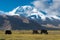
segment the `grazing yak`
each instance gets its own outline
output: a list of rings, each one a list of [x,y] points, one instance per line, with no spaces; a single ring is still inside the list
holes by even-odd
[[[47,34],[48,34],[47,30],[41,30],[41,34],[44,34],[42,33]]]
[[[5,34],[12,34],[11,30],[7,30],[6,29]]]
[[[33,30],[33,34],[44,34],[42,33],[47,34],[48,34],[47,30],[41,30],[41,33],[38,32],[38,30]]]

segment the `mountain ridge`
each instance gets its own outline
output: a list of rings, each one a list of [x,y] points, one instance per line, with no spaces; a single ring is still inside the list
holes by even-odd
[[[38,29],[60,29],[60,26],[59,25],[60,25],[59,21],[60,22],[60,18],[57,16],[56,15],[48,15],[43,13],[43,12],[41,12],[35,8],[31,6],[21,6],[21,7],[18,7],[13,10],[4,14],[0,15],[0,24],[2,24],[3,27],[0,27],[4,29],[9,29],[10,28],[10,29],[36,29],[37,31]],[[5,23],[8,23],[9,25],[8,25],[9,27],[5,27],[5,26],[3,26],[3,25],[5,25]],[[4,20],[6,20],[6,22]],[[8,22],[8,21],[10,21]],[[10,22],[10,23],[9,23]],[[10,25],[11,25],[11,26]],[[24,26],[23,26],[24,25]],[[11,28],[12,27],[12,28]]]

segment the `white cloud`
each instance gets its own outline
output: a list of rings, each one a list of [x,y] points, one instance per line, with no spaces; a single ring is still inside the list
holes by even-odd
[[[43,10],[41,9],[45,9],[45,6],[43,2],[45,1],[43,1],[37,0],[31,3],[37,8]]]
[[[60,10],[57,9],[60,9],[60,0],[53,0],[53,4],[52,2],[51,5],[49,3],[50,6],[49,7],[45,4],[47,0],[35,0],[35,1],[31,3],[39,10],[45,11],[47,14],[48,15],[59,15],[60,17]],[[46,7],[47,7],[47,8],[46,9]]]

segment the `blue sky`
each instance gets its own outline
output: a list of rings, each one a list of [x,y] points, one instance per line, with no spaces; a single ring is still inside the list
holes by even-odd
[[[32,5],[30,3],[34,0],[0,0],[0,10],[4,11],[8,12],[6,11],[11,11],[12,10],[18,6],[27,5]]]

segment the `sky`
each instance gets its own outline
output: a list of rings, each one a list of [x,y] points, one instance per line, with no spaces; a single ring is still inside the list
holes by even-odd
[[[10,11],[19,6],[28,5],[32,5],[30,3],[34,0],[0,0],[0,10],[3,11],[7,11],[5,12]]]

